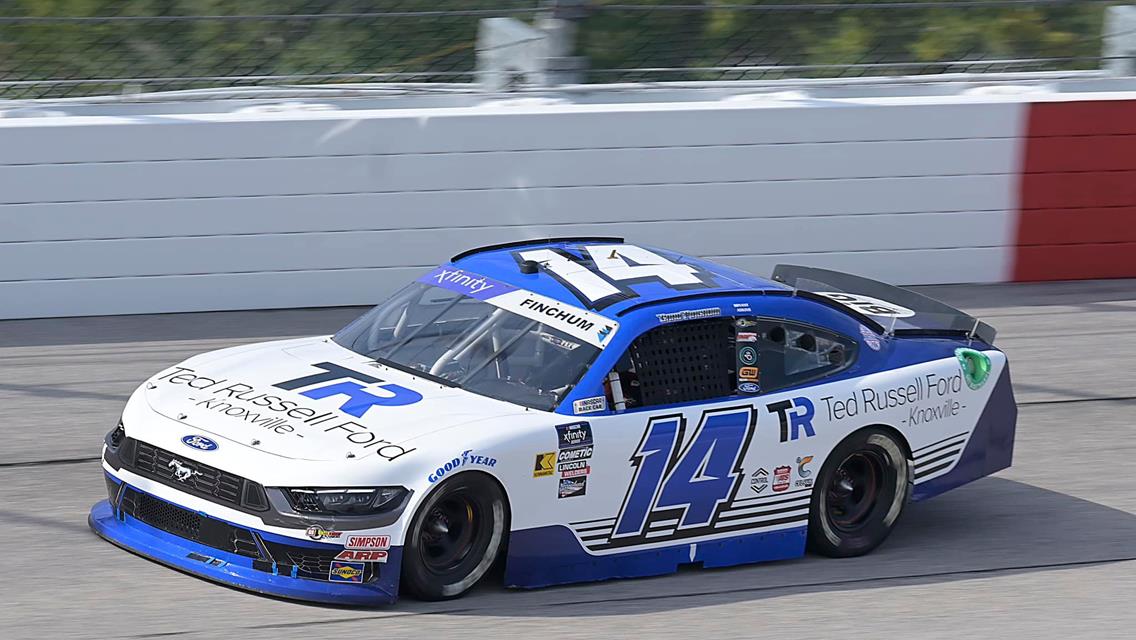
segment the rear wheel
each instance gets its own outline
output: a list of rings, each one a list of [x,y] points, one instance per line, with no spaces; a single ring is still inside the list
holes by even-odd
[[[893,529],[910,495],[911,489],[911,463],[902,445],[888,432],[873,429],[856,433],[838,445],[829,456],[818,477],[812,498],[809,526],[809,541],[812,548],[821,554],[834,557],[849,557],[868,553],[884,541]]]
[[[447,480],[430,494],[415,515],[404,546],[402,564],[402,584],[409,593],[423,600],[440,600],[458,597],[475,585],[492,566],[503,545],[506,525],[506,509],[505,498],[495,481],[482,473],[464,473]]]

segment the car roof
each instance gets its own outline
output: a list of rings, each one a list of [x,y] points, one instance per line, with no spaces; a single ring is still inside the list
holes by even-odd
[[[588,308],[611,319],[633,307],[649,306],[655,303],[689,297],[696,298],[704,294],[717,296],[735,294],[793,290],[784,284],[711,261],[668,250],[625,242],[622,238],[585,237],[581,238],[552,238],[509,243],[474,249],[455,256],[451,262],[453,266],[549,297],[567,304]],[[616,245],[646,249],[670,261],[695,267],[704,284],[686,285],[680,288],[673,288],[657,280],[628,281],[615,283],[628,293],[596,308],[588,304],[570,288],[544,268],[523,270],[521,252],[540,249],[550,249],[567,257],[579,266],[600,274],[586,247],[595,245],[604,246]]]

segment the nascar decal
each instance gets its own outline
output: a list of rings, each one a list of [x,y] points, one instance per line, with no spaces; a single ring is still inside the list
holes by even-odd
[[[747,483],[759,494],[768,482],[765,472],[747,478],[740,464],[754,433],[757,415],[753,406],[746,406],[704,411],[697,426],[689,436],[685,417],[680,414],[651,417],[641,440],[630,460],[634,473],[619,512],[615,517],[572,524],[574,531],[590,552],[601,552],[749,530],[798,525],[806,519],[810,490],[781,493],[775,503],[769,503],[766,496],[738,496],[739,489]]]

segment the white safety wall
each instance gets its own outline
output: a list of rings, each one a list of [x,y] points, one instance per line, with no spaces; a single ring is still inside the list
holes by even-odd
[[[609,235],[704,256],[765,275],[780,261],[836,268],[903,284],[1005,281],[1012,239],[1022,103],[947,98],[931,100],[728,101],[599,105],[491,103],[475,107],[0,119],[0,317],[6,318],[370,304],[456,252],[479,245],[544,236]]]

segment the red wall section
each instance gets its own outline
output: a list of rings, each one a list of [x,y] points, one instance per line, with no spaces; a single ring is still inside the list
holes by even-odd
[[[1030,105],[1019,189],[1019,212],[1013,275],[1015,281],[1136,277],[1136,101],[1043,102]]]

